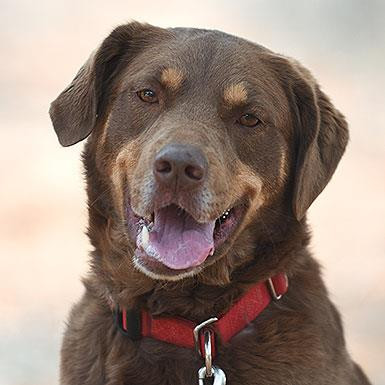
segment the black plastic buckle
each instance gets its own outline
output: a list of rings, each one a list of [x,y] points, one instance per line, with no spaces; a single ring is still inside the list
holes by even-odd
[[[114,322],[121,333],[126,336],[133,340],[137,340],[142,337],[141,332],[141,315],[139,311],[135,309],[128,309],[124,312],[117,306],[113,311]],[[124,328],[124,324],[123,320],[125,314],[126,320],[126,329]]]

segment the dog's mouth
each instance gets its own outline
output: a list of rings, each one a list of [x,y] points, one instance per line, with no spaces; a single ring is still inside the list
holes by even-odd
[[[216,249],[226,241],[234,231],[244,214],[245,206],[240,204],[226,210],[216,219],[205,223],[201,223],[195,220],[193,216],[176,204],[172,204],[154,211],[150,220],[135,215],[129,206],[128,211],[128,222],[130,230],[135,230],[136,236],[136,245],[135,258],[138,263],[147,270],[164,275],[177,275],[194,270],[203,264],[206,260],[214,255]]]

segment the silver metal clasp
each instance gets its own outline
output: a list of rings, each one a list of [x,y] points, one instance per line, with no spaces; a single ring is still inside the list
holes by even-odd
[[[213,385],[226,385],[226,376],[224,372],[219,368],[213,365],[212,370],[213,372],[211,377],[213,377]],[[207,372],[205,367],[202,367],[198,372],[198,385],[204,385],[204,381],[208,376],[207,377]]]

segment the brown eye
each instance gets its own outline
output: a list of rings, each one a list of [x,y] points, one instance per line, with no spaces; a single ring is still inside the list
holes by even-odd
[[[137,94],[140,99],[145,102],[150,103],[154,103],[158,102],[158,98],[155,92],[156,91],[154,91],[150,89],[143,89],[145,90],[138,91]]]
[[[255,115],[248,113],[246,113],[240,117],[238,121],[241,125],[249,127],[253,127],[257,126],[260,121]]]

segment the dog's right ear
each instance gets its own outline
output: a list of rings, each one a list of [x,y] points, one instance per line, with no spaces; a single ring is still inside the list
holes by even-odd
[[[96,107],[97,103],[96,99],[95,80],[95,51],[81,68],[71,83],[51,104],[49,112],[55,131],[62,146],[70,146],[86,138],[92,130],[96,122]]]
[[[102,117],[108,96],[111,91],[113,81],[122,68],[130,62],[132,58],[147,46],[156,42],[170,32],[161,28],[135,22],[118,27],[105,39],[99,49],[90,56],[71,83],[52,103],[49,111],[52,122],[61,146],[70,146],[88,137],[97,123],[98,119]]]

